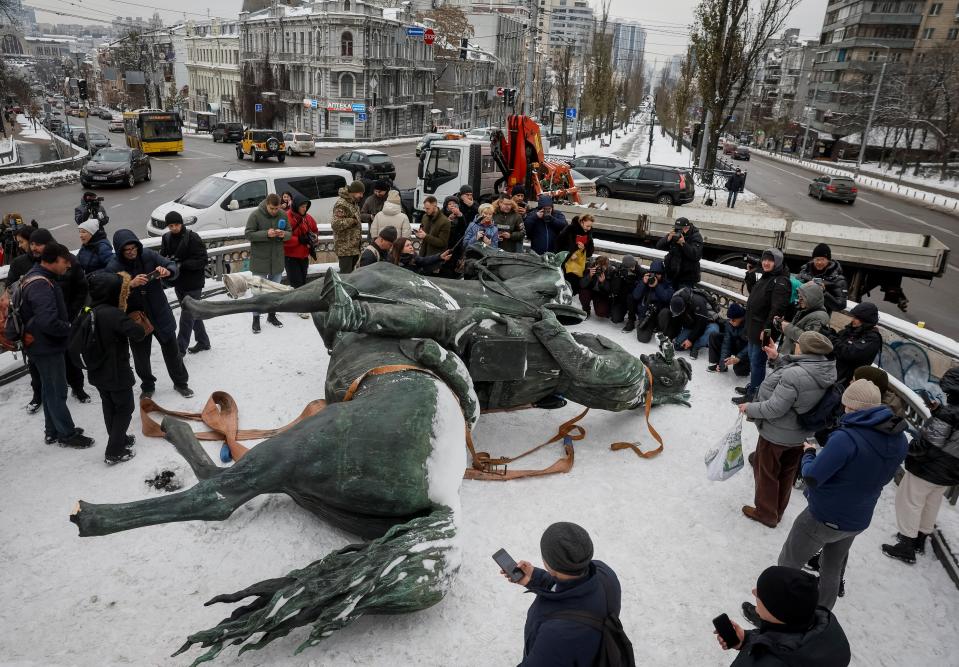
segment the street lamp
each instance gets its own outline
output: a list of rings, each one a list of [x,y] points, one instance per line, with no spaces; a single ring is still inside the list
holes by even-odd
[[[651,151],[653,143],[654,131],[656,116],[655,109],[651,109],[650,113],[649,122],[649,136],[647,158],[647,164],[651,163]]]
[[[868,141],[868,137],[874,117],[886,66],[888,64],[890,47],[885,45],[873,43],[866,46],[882,48],[886,49],[886,54],[880,71],[880,75],[873,99],[865,130],[863,134],[855,171],[857,177],[861,168]]]

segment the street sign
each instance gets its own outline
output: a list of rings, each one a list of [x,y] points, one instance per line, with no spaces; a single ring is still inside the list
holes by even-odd
[[[367,121],[368,117],[367,113],[358,113],[357,118],[358,122],[363,122]]]
[[[505,91],[503,87],[497,87],[496,91],[496,95],[499,97],[503,97],[505,93]]]
[[[420,37],[424,36],[425,31],[423,27],[407,27],[406,31],[407,37]]]
[[[360,114],[365,114],[367,109],[365,103],[352,103],[351,106],[352,112]]]
[[[436,36],[435,31],[431,28],[427,28],[424,33],[424,42],[428,45],[432,45],[435,41]]]
[[[263,110],[263,105],[259,103],[256,103],[255,106],[255,112],[262,112]]]
[[[577,109],[575,108],[566,108],[565,114],[567,119],[576,119],[577,117]]]
[[[318,107],[318,102],[316,99],[312,99],[310,100],[311,104],[311,109],[317,109]]]

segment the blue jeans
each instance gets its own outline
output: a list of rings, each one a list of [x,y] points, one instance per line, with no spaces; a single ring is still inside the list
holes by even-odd
[[[693,341],[693,349],[699,349],[708,346],[710,334],[720,333],[719,325],[715,322],[709,324],[701,336],[697,340]],[[689,338],[690,331],[687,327],[683,327],[674,341],[676,345],[680,345]]]
[[[759,341],[749,341],[747,345],[750,367],[750,380],[748,390],[748,395],[753,396],[757,392],[759,387],[765,378],[766,374],[767,355]]]
[[[65,361],[63,353],[56,353],[49,355],[32,355],[31,358],[39,374],[41,382],[41,400],[44,414],[46,435],[61,438],[67,438],[77,431],[66,403],[68,392],[68,386],[66,378]]]
[[[179,288],[175,288],[175,293],[178,300],[181,303],[178,336],[177,337],[178,347],[181,355],[185,354],[190,342],[191,334],[195,334],[196,342],[201,345],[209,347],[210,343],[203,320],[195,319],[192,314],[182,307],[182,300],[187,296],[197,300],[201,299],[202,289],[190,290],[182,290]]]
[[[263,279],[279,284],[281,284],[282,280],[282,272],[270,274],[271,273],[254,273],[254,275]],[[258,312],[254,313],[254,318],[258,318],[261,313]],[[271,312],[270,315],[275,315],[275,313]]]
[[[735,206],[738,195],[738,191],[733,190],[728,192],[727,203],[727,207],[735,208]]]

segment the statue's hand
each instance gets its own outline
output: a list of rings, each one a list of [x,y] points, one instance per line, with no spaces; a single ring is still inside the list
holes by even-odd
[[[507,318],[487,308],[477,307],[470,308],[461,309],[452,313],[450,324],[453,334],[456,335],[460,332],[464,332],[478,325],[488,326],[491,329],[493,324],[509,325]]]

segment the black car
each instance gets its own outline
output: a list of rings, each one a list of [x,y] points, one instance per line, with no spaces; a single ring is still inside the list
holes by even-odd
[[[241,141],[243,138],[244,129],[242,123],[230,122],[216,124],[212,131],[212,138],[214,142],[231,142],[235,143]]]
[[[833,199],[847,203],[851,205],[855,202],[858,192],[858,188],[854,180],[849,177],[824,175],[815,179],[808,185],[808,195],[816,197],[820,200],[827,199]]]
[[[380,151],[369,149],[357,149],[344,153],[326,165],[330,167],[346,169],[353,174],[354,179],[362,178],[371,179],[385,178],[391,181],[396,178],[396,170],[390,156]]]
[[[595,180],[597,196],[646,201],[651,201],[667,205],[679,205],[693,201],[696,193],[692,175],[688,170],[674,167],[655,165],[626,167],[601,176]]]
[[[731,157],[735,160],[743,160],[750,161],[750,150],[747,146],[739,145],[735,149]]]
[[[570,166],[588,178],[594,179],[618,169],[630,166],[628,161],[616,158],[603,156],[581,156],[570,161]]]
[[[90,188],[95,185],[120,184],[132,188],[138,180],[151,181],[152,171],[149,157],[137,149],[110,147],[99,150],[82,168],[80,174],[81,187]]]
[[[89,149],[92,155],[100,150],[111,146],[112,144],[109,138],[105,135],[99,132],[90,132],[85,141],[84,147]]]
[[[103,120],[112,120],[113,116],[113,112],[110,109],[104,108],[98,112],[98,117]]]

